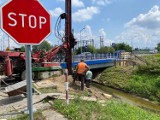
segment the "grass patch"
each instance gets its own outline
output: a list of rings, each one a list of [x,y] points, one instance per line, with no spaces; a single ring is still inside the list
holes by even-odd
[[[136,75],[132,75],[131,79],[127,82],[125,86],[124,85],[125,90],[131,93],[134,93],[140,96],[147,98],[151,100],[160,102],[160,76],[155,75],[141,74],[134,74]]]
[[[38,91],[40,91],[42,93],[50,93],[57,92],[57,89],[56,89],[52,87],[49,87],[45,88],[39,88]]]
[[[110,85],[109,86],[122,89],[126,83],[130,78],[130,76],[131,76],[133,72],[133,68],[131,67],[115,67],[117,68],[113,67],[109,67],[111,68],[107,68],[101,75],[98,81],[106,85]]]
[[[38,111],[33,114],[34,120],[45,120],[47,119],[43,116],[41,111]],[[27,114],[23,115],[19,115],[15,118],[9,119],[10,120],[29,120],[29,115]]]
[[[102,74],[98,81],[108,86],[112,86],[111,87],[120,89],[130,93],[136,94],[136,95],[147,98],[151,100],[160,102],[160,54],[155,54],[157,55],[145,56],[142,58],[145,62],[146,60],[146,64],[142,64],[134,68],[130,66],[126,67],[116,67],[107,68]]]
[[[100,103],[96,102],[93,102],[83,101],[78,98],[73,100],[71,100],[69,105],[65,105],[67,104],[63,101],[61,100],[55,100],[53,106],[53,108],[65,115],[65,117],[69,118],[71,120],[139,120],[159,120],[160,118],[160,116],[156,114],[148,112],[142,109],[128,105],[128,104],[113,100],[111,101],[107,101],[104,107]]]

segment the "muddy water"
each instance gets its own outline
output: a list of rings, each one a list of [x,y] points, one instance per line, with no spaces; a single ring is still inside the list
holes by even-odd
[[[94,83],[93,82],[93,86],[98,88],[105,92],[106,93],[110,94],[117,98],[121,99],[123,101],[128,103],[142,108],[150,111],[155,112],[159,114],[160,114],[160,105],[157,105],[151,102],[146,99],[140,98],[136,96],[120,91],[109,87]]]

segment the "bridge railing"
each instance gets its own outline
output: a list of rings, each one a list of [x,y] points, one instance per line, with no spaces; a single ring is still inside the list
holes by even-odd
[[[104,59],[117,59],[120,57],[114,54],[108,53],[106,54],[90,54],[85,56],[75,55],[72,57],[72,61],[80,61],[82,59],[87,60],[91,60]]]
[[[87,60],[91,60],[106,59],[113,59],[117,60],[120,59],[120,55],[118,54],[107,53],[105,54],[91,54],[83,56],[79,55],[73,55],[72,57],[72,61],[81,61],[79,60],[84,59],[86,61]],[[54,61],[59,62],[65,62],[65,56],[54,56]]]

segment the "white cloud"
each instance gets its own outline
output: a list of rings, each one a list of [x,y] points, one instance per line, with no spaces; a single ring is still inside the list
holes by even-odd
[[[124,25],[125,29],[125,31],[121,33],[121,34],[116,37],[114,41],[117,42],[122,42],[127,43],[131,45],[135,48],[137,47],[140,48],[144,48],[148,47],[149,48],[153,48],[157,46],[157,43],[159,43],[160,33],[160,10],[159,6],[155,5],[145,14],[141,14],[134,18],[130,21],[128,22]]]
[[[91,20],[93,16],[94,15],[99,13],[100,12],[98,8],[96,7],[91,6],[93,7],[88,7],[85,9],[81,9],[76,12],[73,13],[73,21],[81,22],[84,21]]]
[[[61,9],[63,8],[57,7],[59,8],[55,8],[54,10],[49,10],[50,14],[54,17],[57,17],[61,14],[65,12]]]
[[[72,6],[77,7],[84,7],[84,3],[80,0],[72,0]]]
[[[107,46],[111,46],[113,42],[113,40],[109,39],[105,39],[104,41],[104,45]]]
[[[85,6],[83,2],[80,0],[72,0],[71,2],[73,7],[84,7]],[[59,2],[65,2],[65,0],[56,0]]]
[[[86,37],[84,39],[86,40],[93,39],[94,35],[93,37],[92,30],[91,26],[87,25],[85,27],[84,37]]]
[[[149,12],[145,14],[141,14],[137,17],[132,19],[132,20],[127,23],[126,23],[125,27],[136,26],[149,29],[160,29],[160,7],[156,5],[154,6],[153,6]]]
[[[51,45],[53,45],[53,42],[51,40],[47,40],[47,42]]]
[[[105,28],[101,28],[100,30],[99,28],[99,35],[105,38],[106,38],[106,33],[104,29]]]
[[[98,33],[99,31],[99,37],[100,35],[102,40],[103,38],[103,45],[106,46],[111,46],[111,45],[113,41],[107,38],[107,34],[104,29],[105,28],[103,28],[99,29]],[[98,39],[100,40],[100,36]]]
[[[106,4],[110,4],[112,2],[109,0],[92,0],[92,2],[98,4],[96,5],[105,6]]]
[[[85,26],[85,30],[84,30],[82,35],[81,33],[82,37],[80,37],[84,40],[90,41],[93,40],[94,42],[94,47],[99,48],[100,45],[99,40],[99,35],[96,35],[92,33],[92,29],[91,26],[87,25]]]
[[[93,41],[94,39],[94,47],[99,48],[100,46],[100,35],[104,41],[104,46],[110,46],[112,42],[112,40],[106,38],[106,33],[104,29],[104,28],[99,29],[97,33],[98,34],[94,34],[93,35],[91,26],[87,25],[85,27],[80,30],[79,32],[74,34],[75,37],[77,41],[80,41],[80,32],[81,30],[81,40],[85,40],[90,41],[89,44],[92,44],[90,43],[92,39]]]
[[[76,39],[79,41],[80,41],[80,33],[81,35],[81,39],[85,40],[92,39],[93,39],[92,30],[90,26],[88,25],[86,25],[86,26],[80,29],[79,32],[74,34]]]
[[[152,48],[156,47],[157,43],[159,43],[160,42],[159,40],[160,36],[159,32],[160,34],[160,30],[157,30],[156,32],[152,30],[140,28],[141,27],[131,27],[127,29],[118,36],[115,38],[115,42],[119,42],[118,43],[122,42],[126,43],[130,45],[134,48],[138,47],[139,48]]]

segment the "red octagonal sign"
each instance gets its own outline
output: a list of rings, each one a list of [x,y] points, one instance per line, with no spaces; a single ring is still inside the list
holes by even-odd
[[[38,1],[39,0],[12,0],[10,1],[1,7],[1,28],[13,38],[17,43],[22,44],[39,44],[49,35],[51,31],[50,26],[50,15],[45,9]]]

